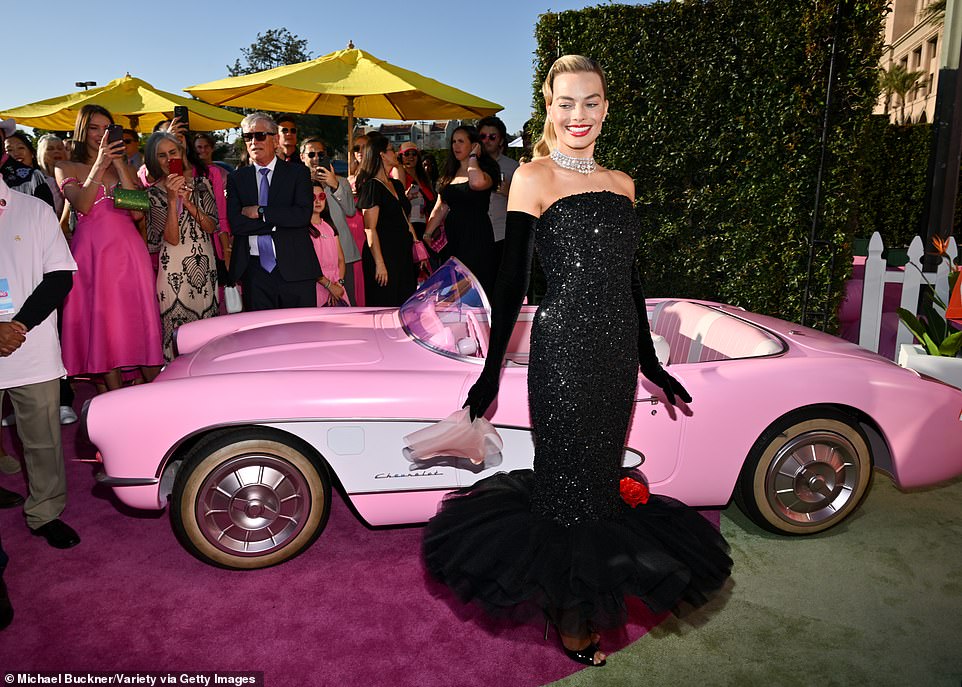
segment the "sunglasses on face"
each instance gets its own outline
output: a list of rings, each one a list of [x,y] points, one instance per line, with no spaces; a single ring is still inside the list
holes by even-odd
[[[257,132],[246,132],[242,133],[242,137],[245,141],[250,142],[251,140],[255,140],[261,142],[265,140],[269,136],[275,135],[269,132],[268,132],[259,131]]]
[[[498,139],[499,134],[479,134],[479,138],[481,141],[488,140],[494,141]]]
[[[408,150],[401,154],[404,156],[417,156],[418,152],[415,150]]]
[[[306,153],[306,154],[309,159],[313,159],[316,157],[322,157],[326,155],[326,153],[322,151],[323,152],[319,152],[311,151]]]
[[[296,134],[297,132],[297,128],[295,127],[291,127],[289,128],[285,127],[281,127],[279,131],[283,134]]]
[[[123,139],[123,143],[126,145],[129,145],[133,143],[134,141],[131,139]]]
[[[326,193],[322,191],[314,194],[315,201],[322,200],[326,200]]]

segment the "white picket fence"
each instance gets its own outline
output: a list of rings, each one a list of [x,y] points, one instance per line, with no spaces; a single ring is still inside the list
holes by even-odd
[[[877,231],[870,239],[865,266],[860,318],[859,345],[875,352],[879,350],[884,288],[886,283],[901,283],[900,307],[915,313],[918,304],[919,294],[923,279],[935,285],[936,292],[943,302],[948,302],[948,263],[943,259],[935,273],[922,274],[923,240],[916,235],[907,251],[909,261],[902,270],[887,270],[882,254],[884,246],[880,235]],[[896,355],[902,343],[914,343],[914,337],[901,321],[898,327],[895,347]],[[958,249],[954,237],[950,237],[947,253],[953,265],[958,255]]]

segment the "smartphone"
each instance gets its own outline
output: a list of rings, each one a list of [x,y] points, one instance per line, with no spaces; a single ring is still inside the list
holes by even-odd
[[[169,172],[167,173],[172,174],[183,175],[184,170],[183,161],[181,158],[172,158],[168,160]]]
[[[331,169],[331,161],[329,157],[325,155],[319,155],[317,159],[318,160],[317,165],[326,169]]]
[[[123,126],[116,124],[112,124],[107,127],[106,133],[108,142],[110,144],[123,140]]]
[[[183,124],[186,129],[189,130],[189,109],[185,106],[175,106],[173,109],[173,116],[178,119],[181,124]]]

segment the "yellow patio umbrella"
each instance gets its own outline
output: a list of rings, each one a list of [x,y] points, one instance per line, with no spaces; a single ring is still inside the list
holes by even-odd
[[[212,104],[297,113],[348,117],[348,150],[352,143],[354,116],[382,119],[415,120],[449,118],[473,118],[492,115],[501,110],[502,106],[409,70],[391,64],[349,44],[348,48],[305,62],[275,68],[248,75],[237,76],[188,87],[185,91]]]
[[[243,116],[197,100],[157,89],[147,82],[127,74],[121,78],[113,80],[104,86],[41,101],[0,112],[0,118],[15,118],[18,124],[55,130],[70,130],[74,128],[77,114],[85,104],[98,104],[110,111],[117,123],[124,124],[124,118],[129,128],[150,131],[157,123],[172,118],[173,106],[186,106],[190,113],[190,129],[196,131],[210,131],[238,126]]]

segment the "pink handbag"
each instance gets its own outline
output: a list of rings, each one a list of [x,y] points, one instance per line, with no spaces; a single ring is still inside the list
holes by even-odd
[[[429,260],[429,255],[423,241],[414,241],[412,248],[413,260],[417,263]]]
[[[441,225],[436,232],[435,239],[426,241],[434,253],[440,253],[443,248],[447,245],[447,239],[444,225]]]

